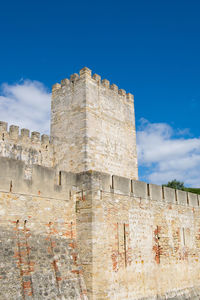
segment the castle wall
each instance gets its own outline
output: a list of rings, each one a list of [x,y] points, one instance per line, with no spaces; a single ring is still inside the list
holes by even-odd
[[[56,170],[36,165],[32,166],[31,178],[25,179],[26,166],[24,162],[6,158],[0,158],[0,266],[0,300],[21,299],[50,299],[87,299],[85,283],[82,272],[82,267],[79,258],[76,242],[76,225],[75,202],[72,194],[76,192],[74,174],[62,172],[60,185],[55,185],[54,182],[57,175]]]
[[[77,173],[90,170],[105,172],[135,179],[138,179],[135,126],[134,105],[133,96],[120,89],[114,84],[110,85],[109,81],[105,79],[101,80],[100,75],[94,74],[92,78],[90,69],[85,68],[80,71],[80,75],[76,74],[72,75],[70,80],[66,79],[62,80],[60,84],[53,85],[52,96],[52,106],[51,135],[53,138],[56,149],[55,159],[60,169]]]
[[[83,266],[91,287],[88,291],[91,299],[199,299],[200,293],[200,239],[199,196],[193,194],[153,185],[148,185],[144,182],[134,181],[119,177],[96,173],[91,175],[91,190],[86,191],[83,198],[78,197],[78,218],[81,223],[80,233],[87,249],[84,260],[84,249],[82,253],[82,261],[87,265]],[[86,230],[90,232],[88,240]],[[87,218],[88,224],[84,223]]]
[[[77,74],[73,74],[69,80],[65,79],[53,86],[52,95],[51,138],[33,131],[30,138],[28,129],[22,129],[19,135],[19,127],[12,125],[7,131],[7,123],[0,121],[0,296],[0,300],[13,299],[25,300],[40,299],[120,300],[125,299],[135,300],[154,299],[186,299],[199,300],[200,293],[200,199],[198,195],[138,181],[133,95],[119,89],[95,73],[92,77],[90,69],[84,68]]]
[[[58,175],[55,169],[32,164],[29,180],[26,176],[26,165],[23,161],[0,157],[0,164],[0,196],[0,299],[90,299],[94,300],[117,299],[166,299],[197,299],[200,295],[200,239],[199,196],[194,194],[132,180],[126,178],[99,172],[90,171],[77,174],[66,172],[61,172],[58,179],[55,179]]]

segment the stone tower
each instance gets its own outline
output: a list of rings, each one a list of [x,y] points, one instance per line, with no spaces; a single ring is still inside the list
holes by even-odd
[[[65,79],[53,86],[52,93],[51,126],[51,138],[53,139],[55,160],[54,165],[58,169],[77,173],[90,170],[102,172],[134,179],[138,179],[138,175],[136,145],[136,138],[134,108],[134,99],[132,94],[126,94],[125,90],[120,89],[114,84],[110,85],[110,83],[107,79],[101,80],[100,76],[95,74],[91,77],[91,70],[84,68],[80,71],[80,75],[74,73],[70,79]]]

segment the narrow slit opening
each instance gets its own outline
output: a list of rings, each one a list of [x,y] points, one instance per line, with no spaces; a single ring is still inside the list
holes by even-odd
[[[185,247],[185,230],[186,229],[182,228],[182,232],[183,240],[183,244]]]
[[[187,191],[187,205],[189,205],[189,196]]]
[[[151,185],[147,184],[147,196],[150,196],[150,186]]]
[[[12,192],[12,186],[13,188],[12,184],[12,181],[10,181],[10,192]]]
[[[112,175],[112,177],[111,188],[114,189],[114,175]]]
[[[165,199],[164,188],[164,186],[162,186],[162,199]]]
[[[124,222],[123,226],[124,224],[124,255],[125,263],[125,267],[127,267],[127,260],[126,245],[126,225]]]
[[[176,204],[178,200],[177,194],[177,190],[175,188],[175,200]]]
[[[62,182],[61,178],[62,180],[61,175],[61,171],[59,171],[59,185],[61,185],[61,180]]]

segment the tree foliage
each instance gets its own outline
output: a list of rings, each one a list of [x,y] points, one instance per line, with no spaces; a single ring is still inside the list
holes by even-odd
[[[162,185],[164,186],[180,190],[185,190],[185,187],[183,182],[178,181],[175,179],[171,181],[169,181],[166,185]]]

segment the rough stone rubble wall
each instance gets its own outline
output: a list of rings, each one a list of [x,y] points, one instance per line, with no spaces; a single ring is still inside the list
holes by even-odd
[[[77,198],[78,203],[79,235],[78,240],[84,249],[80,250],[82,257],[84,271],[88,274],[87,281],[88,293],[92,299],[167,299],[193,299],[198,300],[200,296],[200,219],[199,196],[193,194],[153,185],[148,185],[143,182],[130,180],[106,174],[87,174],[91,189],[84,192],[82,198]]]
[[[51,133],[55,146],[55,160],[61,169],[78,173],[89,170],[99,171],[135,179],[138,179],[135,126],[134,103],[133,95],[120,89],[114,84],[110,85],[110,83],[107,79],[101,80],[100,76],[95,73],[92,77],[89,69],[85,68],[80,71],[80,75],[74,73],[69,80],[67,79],[62,80],[60,84],[54,84],[52,92],[52,108]]]
[[[46,299],[50,300],[57,299],[73,299],[86,300],[87,296],[85,284],[83,277],[81,264],[78,253],[76,231],[76,204],[74,200],[74,193],[76,193],[75,178],[73,174],[62,172],[61,177],[62,181],[59,186],[54,184],[56,174],[55,170],[35,165],[32,166],[32,174],[30,179],[25,179],[26,166],[24,162],[6,158],[0,158],[0,170],[3,170],[0,175],[0,287],[0,299],[4,300],[17,299],[22,300],[27,299]]]

